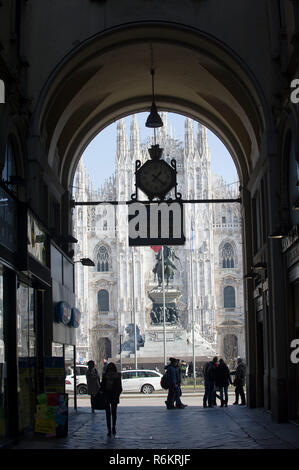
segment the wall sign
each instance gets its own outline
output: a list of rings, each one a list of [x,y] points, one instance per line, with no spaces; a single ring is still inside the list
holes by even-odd
[[[81,314],[81,312],[76,308],[72,308],[71,311],[71,316],[70,325],[74,327],[74,328],[78,328],[80,324]]]
[[[64,323],[62,324],[67,325],[69,324],[71,320],[71,316],[72,312],[70,305],[66,302],[64,301],[62,301],[58,303],[56,307],[56,318],[59,323]]]
[[[45,231],[43,231],[39,224],[32,214],[28,211],[27,228],[27,237],[28,251],[30,255],[31,255],[44,265],[47,265],[47,237]]]

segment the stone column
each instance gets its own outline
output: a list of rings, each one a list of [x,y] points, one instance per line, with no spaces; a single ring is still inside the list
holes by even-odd
[[[246,345],[247,378],[247,403],[250,408],[256,407],[256,318],[253,297],[253,279],[249,279],[245,281],[244,291],[245,295],[245,323]],[[251,197],[249,191],[243,187],[242,194],[242,214],[244,222],[243,227],[243,237],[244,243],[243,247],[247,248],[243,253],[244,274],[248,273],[252,265],[252,239],[251,204]]]
[[[274,358],[270,357],[271,367],[271,408],[273,421],[282,422],[287,421],[288,412],[287,399],[287,378],[288,356],[289,348],[287,342],[287,319],[285,277],[284,267],[281,244],[272,239],[268,239],[267,248],[268,256],[269,296],[269,317],[270,323],[269,328],[272,333],[273,349],[272,347]],[[278,191],[280,179],[280,163],[278,155],[269,155],[268,163],[268,202],[269,228],[271,232],[279,225],[279,216],[280,196]]]

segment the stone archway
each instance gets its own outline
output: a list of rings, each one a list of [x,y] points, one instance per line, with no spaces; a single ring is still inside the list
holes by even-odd
[[[242,182],[246,182],[251,169],[259,155],[259,148],[267,117],[267,111],[254,76],[234,52],[211,36],[183,25],[142,23],[118,28],[92,37],[70,52],[56,68],[44,89],[36,110],[34,125],[44,144],[50,167],[56,166],[61,183],[68,188],[72,180],[76,165],[84,149],[98,132],[113,121],[128,114],[149,109],[151,102],[150,57],[153,48],[156,76],[156,98],[159,109],[177,112],[198,120],[211,129],[225,143],[232,155]]]
[[[238,355],[238,339],[236,335],[234,334],[226,334],[223,338],[223,354],[225,358],[226,362],[227,361],[231,364],[234,362]]]
[[[100,33],[84,41],[67,55],[54,70],[42,92],[36,108],[33,125],[33,134],[40,136],[41,144],[52,172],[60,189],[60,204],[63,222],[62,231],[65,235],[71,232],[71,189],[76,166],[85,148],[95,135],[114,120],[135,112],[149,110],[151,103],[150,64],[150,50],[154,51],[156,75],[156,99],[159,110],[178,112],[199,121],[213,131],[228,148],[236,165],[242,188],[245,242],[245,268],[252,266],[251,219],[251,202],[247,186],[251,174],[261,154],[265,155],[272,130],[271,120],[264,96],[254,74],[235,52],[213,36],[183,25],[164,23],[143,23],[139,24],[119,26],[110,31]],[[254,327],[250,328],[250,347],[254,356]],[[249,319],[253,306],[250,299],[247,314]]]
[[[112,357],[112,351],[111,340],[107,337],[100,337],[98,341],[98,345],[100,361],[103,359],[107,359]]]

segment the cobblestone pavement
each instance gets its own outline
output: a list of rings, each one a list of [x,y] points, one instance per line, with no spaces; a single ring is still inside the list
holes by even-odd
[[[184,402],[190,406],[184,409],[167,410],[164,404],[165,396],[155,396],[144,399],[122,398],[118,408],[117,429],[116,437],[109,438],[106,434],[105,411],[97,411],[92,415],[89,405],[89,400],[78,400],[78,412],[69,414],[69,428],[67,437],[53,438],[47,438],[41,435],[31,435],[21,440],[18,445],[11,446],[12,449],[299,449],[299,426],[291,423],[278,424],[273,422],[269,413],[263,410],[230,405],[226,408],[205,408],[201,407],[202,399],[184,395]],[[233,397],[228,401],[232,403]]]

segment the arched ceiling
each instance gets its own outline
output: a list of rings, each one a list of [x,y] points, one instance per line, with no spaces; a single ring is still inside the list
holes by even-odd
[[[238,59],[222,45],[201,34],[172,26],[143,24],[114,31],[92,38],[77,48],[57,66],[45,87],[38,109],[38,128],[50,165],[58,175],[61,183],[66,187],[71,184],[76,165],[85,148],[97,133],[112,122],[126,115],[141,111],[149,111],[151,103],[151,48],[155,72],[155,86],[156,102],[159,109],[180,113],[198,120],[211,129],[223,142],[231,153],[242,181],[246,182],[258,158],[265,125],[261,100],[254,78]],[[105,154],[98,158],[108,158]]]

